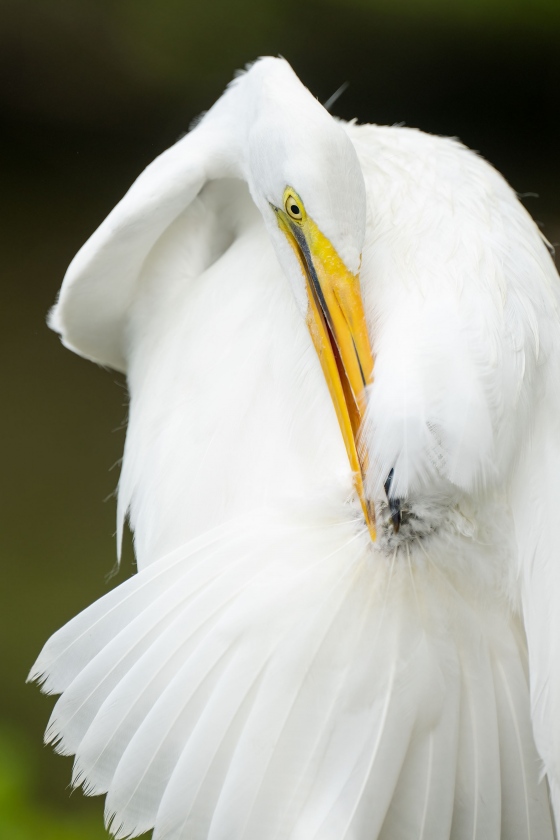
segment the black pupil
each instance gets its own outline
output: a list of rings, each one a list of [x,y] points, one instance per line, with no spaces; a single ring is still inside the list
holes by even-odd
[[[294,204],[292,204],[290,209],[294,215],[299,215],[300,211],[298,206]]]

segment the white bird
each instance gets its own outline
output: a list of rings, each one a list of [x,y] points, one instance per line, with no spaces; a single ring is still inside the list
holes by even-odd
[[[540,233],[501,175],[458,142],[410,130],[336,121],[307,91],[284,60],[265,58],[238,77],[192,131],[150,165],[71,263],[50,322],[66,345],[81,355],[128,374],[130,417],[118,497],[119,533],[127,512],[135,535],[138,573],[80,614],[50,639],[31,672],[48,693],[60,694],[45,736],[60,752],[76,755],[73,781],[89,794],[106,794],[106,819],[117,839],[154,829],[153,840],[547,840],[560,813],[560,302],[558,276]]]

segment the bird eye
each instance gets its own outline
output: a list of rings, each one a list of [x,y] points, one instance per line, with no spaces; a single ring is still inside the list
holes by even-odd
[[[285,209],[288,215],[293,219],[300,222],[303,218],[303,214],[302,210],[301,203],[293,194],[289,193],[285,199]]]

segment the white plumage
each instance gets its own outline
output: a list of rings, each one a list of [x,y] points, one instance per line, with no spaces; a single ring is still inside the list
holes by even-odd
[[[46,734],[61,752],[76,755],[74,782],[90,793],[107,793],[107,818],[117,838],[154,828],[154,840],[498,840],[547,840],[554,837],[547,779],[555,812],[560,815],[560,563],[557,519],[560,506],[560,333],[558,276],[538,230],[499,173],[459,143],[407,129],[337,123],[303,88],[284,60],[263,59],[238,78],[194,130],[153,163],[75,258],[51,320],[67,345],[83,355],[127,372],[131,404],[119,498],[119,528],[128,512],[134,532],[139,573],[87,609],[50,638],[32,672],[48,692],[61,694]],[[335,410],[306,323],[305,279],[271,211],[288,185],[298,191],[309,214],[351,273],[358,270],[375,365],[359,447],[366,453],[365,494],[376,506],[378,537],[373,544],[363,519]],[[400,499],[402,525],[395,534],[383,486],[392,469],[391,500]]]

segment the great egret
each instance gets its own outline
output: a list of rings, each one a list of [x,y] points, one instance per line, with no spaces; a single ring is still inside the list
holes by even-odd
[[[71,263],[50,322],[67,346],[84,356],[127,373],[132,403],[117,507],[120,532],[127,511],[134,531],[139,573],[87,609],[49,639],[32,672],[47,692],[59,694],[46,739],[76,758],[73,782],[90,794],[106,793],[107,822],[118,839],[154,828],[154,840],[313,840],[553,838],[551,805],[560,814],[560,542],[557,522],[560,505],[560,299],[557,273],[537,228],[498,172],[458,142],[408,129],[349,124],[334,120],[307,91],[284,60],[265,58],[238,77],[192,131],[150,165]]]

